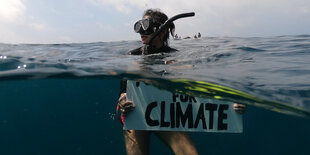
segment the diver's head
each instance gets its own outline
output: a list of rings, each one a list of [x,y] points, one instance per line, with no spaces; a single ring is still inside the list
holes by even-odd
[[[167,15],[162,12],[158,9],[147,9],[143,14],[143,18],[135,23],[134,28],[135,32],[140,33],[142,42],[143,44],[147,44],[149,40],[151,37],[151,35],[159,29],[161,25],[163,25],[168,19]],[[163,31],[154,39],[153,44],[160,47],[164,45],[168,45],[168,40],[169,36],[168,29],[167,29]],[[170,24],[172,25],[169,27],[171,32],[174,30],[174,24]]]

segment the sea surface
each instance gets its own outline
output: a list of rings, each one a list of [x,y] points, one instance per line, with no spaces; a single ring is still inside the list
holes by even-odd
[[[190,133],[200,154],[282,154],[310,154],[309,142],[310,134],[310,35],[292,36],[252,37],[245,38],[237,37],[205,37],[197,39],[170,40],[170,46],[177,49],[177,52],[140,56],[127,55],[128,51],[142,45],[140,41],[99,42],[91,43],[51,44],[8,44],[0,43],[0,154],[41,154],[45,155],[66,154],[88,155],[93,154],[125,154],[125,150],[122,133],[122,127],[117,120],[115,113],[116,104],[119,96],[120,79],[146,80],[158,88],[189,95],[223,100],[246,104],[247,108],[243,118],[243,134],[219,133]],[[156,136],[152,136],[150,154],[172,154],[168,147],[159,140]]]

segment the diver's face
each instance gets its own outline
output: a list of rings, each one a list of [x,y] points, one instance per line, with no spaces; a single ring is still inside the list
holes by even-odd
[[[145,44],[147,44],[152,34],[148,35],[144,35],[140,34],[142,43]],[[147,15],[142,18],[151,18],[151,16]]]

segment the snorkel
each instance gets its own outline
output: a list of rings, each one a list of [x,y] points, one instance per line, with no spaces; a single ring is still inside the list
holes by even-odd
[[[148,42],[143,48],[143,50],[142,48],[144,54],[152,54],[154,50],[155,52],[155,48],[152,44],[153,40],[164,30],[169,27],[172,23],[174,21],[180,18],[190,17],[195,16],[195,13],[193,12],[189,12],[191,13],[185,13],[179,14],[175,16],[174,16],[169,19],[162,25],[160,27],[158,30],[159,31],[154,32]]]

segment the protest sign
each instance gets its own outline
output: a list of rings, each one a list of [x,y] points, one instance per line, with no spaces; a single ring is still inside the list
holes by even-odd
[[[151,85],[148,85],[143,82],[137,82],[129,80],[127,82],[127,98],[132,101],[133,101],[136,106],[135,108],[125,119],[124,129],[145,130],[179,131],[217,132],[222,132],[239,133],[243,132],[242,115],[233,110],[233,103],[221,100],[202,98],[179,94],[172,93],[166,90],[161,90]]]

